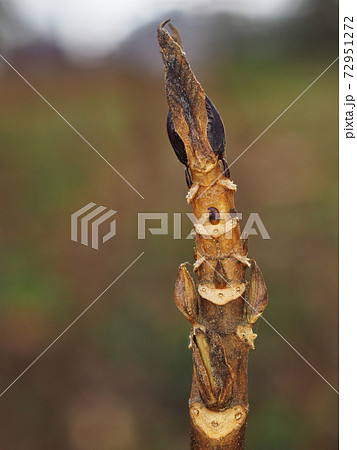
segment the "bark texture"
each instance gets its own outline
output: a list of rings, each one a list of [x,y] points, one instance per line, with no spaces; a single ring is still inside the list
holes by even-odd
[[[179,268],[174,293],[176,305],[193,326],[190,336],[193,361],[193,379],[189,403],[191,430],[191,449],[243,449],[249,408],[247,368],[249,350],[254,347],[255,336],[251,327],[263,312],[268,300],[264,279],[255,261],[247,257],[247,240],[242,240],[234,202],[235,185],[230,179],[228,166],[224,158],[225,144],[224,128],[218,112],[193,74],[182,48],[181,39],[178,30],[171,25],[171,36],[164,27],[168,21],[164,21],[158,28],[158,39],[165,69],[165,84],[169,112],[167,126],[170,140],[179,159],[186,167],[186,179],[189,189],[187,200],[192,206],[195,217],[195,263],[193,267],[197,277],[196,284],[183,263]],[[246,269],[250,270],[250,280],[246,281]]]

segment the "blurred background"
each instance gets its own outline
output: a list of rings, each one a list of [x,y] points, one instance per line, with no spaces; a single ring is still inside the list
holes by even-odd
[[[179,263],[193,260],[193,240],[173,240],[172,212],[191,212],[185,200],[184,168],[176,159],[165,132],[167,110],[163,79],[163,68],[156,39],[156,26],[169,16],[179,28],[191,66],[225,121],[228,163],[235,159],[338,55],[338,2],[333,0],[164,1],[0,0],[0,52],[146,199],[141,199],[2,59],[0,61],[1,229],[0,292],[0,388],[2,392],[142,251],[146,252],[52,348],[0,398],[1,450],[182,449],[189,447],[187,403],[190,391],[192,364],[188,344],[189,324],[174,306],[173,289]],[[231,168],[232,178],[238,185],[237,208],[243,215],[242,226],[251,212],[258,212],[272,239],[264,241],[260,235],[250,237],[249,255],[257,260],[264,274],[271,300],[264,316],[335,388],[338,382],[337,223],[338,68],[336,62]],[[246,449],[338,449],[338,395],[263,321],[257,325],[256,350],[250,353],[249,380],[250,410]],[[97,251],[70,240],[70,215],[91,201],[118,211],[117,235]],[[169,212],[169,235],[148,235],[144,241],[137,238],[137,212]],[[183,237],[191,230],[190,221],[182,219]]]

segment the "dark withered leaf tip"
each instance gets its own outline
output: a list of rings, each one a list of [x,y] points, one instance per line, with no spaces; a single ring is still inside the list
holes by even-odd
[[[161,31],[165,26],[166,25],[171,21],[171,18],[169,18],[160,23],[160,25],[158,27],[158,31]]]
[[[158,34],[159,42],[165,33],[168,34],[182,49],[182,41],[180,33],[178,29],[171,23],[171,19],[170,18],[165,20],[159,25],[157,30]],[[165,31],[164,28],[169,22],[169,26],[171,33],[171,34],[168,33],[166,29]]]

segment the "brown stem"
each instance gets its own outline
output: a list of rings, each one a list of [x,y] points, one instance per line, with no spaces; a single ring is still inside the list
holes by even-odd
[[[206,95],[192,72],[181,46],[181,40],[178,30],[172,27],[173,37],[164,28],[166,21],[158,27],[158,39],[165,68],[165,85],[169,108],[168,129],[170,140],[180,161],[186,165],[191,175],[187,199],[192,205],[195,217],[195,261],[194,270],[197,274],[196,285],[184,264],[180,266],[175,287],[175,303],[193,326],[190,337],[193,359],[193,376],[190,400],[191,449],[243,449],[249,408],[247,367],[249,350],[254,347],[255,335],[252,330],[252,326],[262,313],[267,304],[267,293],[263,277],[256,263],[248,258],[246,240],[243,244],[233,198],[236,187],[231,181],[223,155],[225,148],[224,127],[217,110]],[[250,267],[250,282],[246,281],[246,269]]]

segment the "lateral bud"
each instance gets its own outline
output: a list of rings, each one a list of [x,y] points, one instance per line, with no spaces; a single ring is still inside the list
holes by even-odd
[[[198,317],[198,295],[192,278],[185,266],[188,263],[184,263],[180,265],[175,285],[174,295],[174,299],[177,307],[192,324],[196,324]]]
[[[261,315],[266,307],[268,302],[268,295],[267,290],[263,276],[258,266],[254,260],[250,259],[251,266],[251,270],[249,283],[248,292],[246,299],[247,306],[246,311],[246,316],[248,324],[254,324],[258,319]]]

